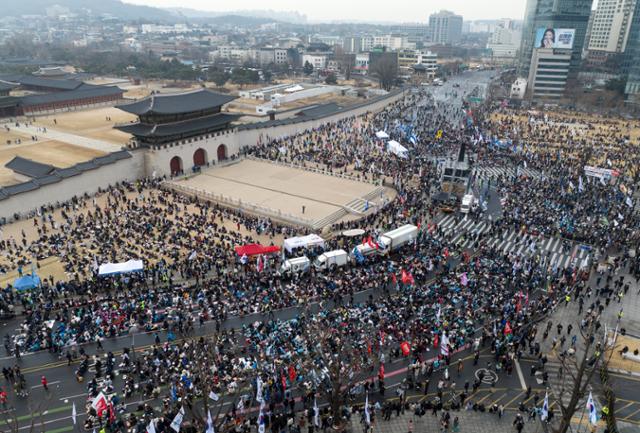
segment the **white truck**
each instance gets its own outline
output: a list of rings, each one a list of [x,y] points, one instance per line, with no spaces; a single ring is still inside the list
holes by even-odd
[[[282,264],[279,270],[279,275],[286,276],[291,276],[307,272],[310,268],[311,262],[306,256],[301,256],[303,257],[299,257],[285,260]]]
[[[362,256],[367,256],[373,254],[384,254],[397,249],[406,244],[413,241],[418,236],[418,230],[417,226],[410,224],[405,225],[383,234],[376,240],[372,238],[372,241],[379,247],[377,248],[367,243],[359,245],[356,248]]]
[[[347,252],[342,249],[326,252],[317,257],[313,264],[318,271],[328,270],[347,265],[350,260]]]
[[[464,214],[468,214],[475,206],[477,202],[476,197],[472,194],[465,194],[462,199],[461,201],[460,212]]]

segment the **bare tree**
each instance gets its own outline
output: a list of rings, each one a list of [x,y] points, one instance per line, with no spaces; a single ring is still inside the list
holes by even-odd
[[[584,399],[593,383],[594,376],[607,362],[604,356],[607,345],[606,334],[601,341],[598,333],[599,327],[594,319],[584,327],[580,329],[581,345],[563,352],[559,357],[561,368],[558,374],[561,380],[549,388],[550,395],[560,409],[561,415],[559,424],[552,426],[551,430],[555,433],[566,433],[570,427],[572,418],[578,409],[580,401]]]
[[[304,332],[306,340],[313,343],[305,357],[300,362],[305,376],[313,379],[313,387],[319,399],[326,400],[329,404],[335,428],[343,427],[344,420],[341,411],[342,407],[349,401],[349,394],[357,385],[361,384],[372,376],[374,364],[374,360],[366,343],[362,341],[358,342],[356,336],[372,334],[359,328],[355,334],[349,326],[333,326],[335,314],[339,314],[340,309],[335,309],[325,318],[313,317],[306,321]]]
[[[372,73],[378,78],[381,88],[388,91],[392,88],[394,82],[397,77],[397,64],[391,59],[387,57],[383,57],[375,62],[372,68]]]
[[[28,430],[20,426],[19,420],[15,409],[3,411],[4,423],[9,432],[13,433],[24,432],[33,433],[37,430],[35,425],[40,424],[40,431],[45,432],[44,414],[50,406],[52,398],[52,391],[45,391],[43,398],[34,399],[30,394],[21,397],[16,394],[16,398],[21,398],[26,400],[26,405],[30,417]]]

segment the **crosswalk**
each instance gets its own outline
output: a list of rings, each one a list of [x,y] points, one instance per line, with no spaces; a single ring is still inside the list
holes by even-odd
[[[438,230],[434,232],[433,237],[440,242],[447,242],[453,246],[465,249],[478,247],[481,242],[493,250],[506,254],[513,254],[524,257],[538,257],[541,263],[549,269],[585,268],[590,265],[592,259],[590,247],[574,244],[567,245],[560,237],[541,237],[537,235],[525,234],[515,230],[504,232],[491,231],[493,222],[485,220],[477,221],[466,216],[460,217],[450,213],[437,223]]]
[[[539,386],[544,387],[548,390],[550,403],[554,401],[560,400],[564,406],[567,406],[570,402],[575,385],[575,379],[577,376],[577,368],[574,363],[568,362],[563,365],[560,361],[554,360],[550,360],[545,365],[544,371],[547,374],[545,382],[542,371],[536,372],[535,377],[536,381]],[[582,407],[586,404],[587,396],[582,396],[579,401],[578,407]]]
[[[474,168],[474,172],[477,179],[487,179],[492,178],[494,179],[501,176],[504,177],[513,177],[516,172],[518,176],[526,176],[532,178],[540,178],[544,176],[538,171],[534,169],[521,167],[517,167],[509,166],[511,167],[499,166],[479,166]]]

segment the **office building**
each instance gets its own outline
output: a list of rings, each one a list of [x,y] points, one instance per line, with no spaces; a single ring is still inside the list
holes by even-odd
[[[608,53],[621,53],[625,51],[636,0],[599,0],[597,8],[593,13],[593,17],[588,46],[588,51],[600,51]]]
[[[487,49],[490,49],[494,58],[515,58],[520,45],[521,37],[522,35],[520,31],[512,29],[509,22],[505,22],[503,25],[497,26],[489,39],[487,45]]]
[[[625,89],[625,98],[627,103],[640,104],[640,0],[635,5],[624,57],[622,72],[627,74],[627,81]]]
[[[556,99],[561,98],[564,94],[569,75],[572,58],[572,54],[571,50],[559,50],[552,48],[538,48],[533,50],[533,53],[528,80],[527,79],[529,96],[534,100],[547,99]]]
[[[430,15],[429,20],[429,34],[430,42],[436,44],[455,44],[459,42],[462,35],[463,17],[452,12],[443,10],[435,14]]]
[[[553,29],[554,34],[561,30],[565,38],[568,34],[573,34],[571,48],[566,44],[567,40],[563,40],[557,45],[563,50],[569,50],[571,54],[571,61],[569,74],[570,78],[577,76],[581,63],[581,57],[588,25],[593,0],[527,0],[523,30],[519,53],[518,72],[521,77],[529,76],[529,71],[535,48],[540,48],[543,44],[543,39],[546,29]]]

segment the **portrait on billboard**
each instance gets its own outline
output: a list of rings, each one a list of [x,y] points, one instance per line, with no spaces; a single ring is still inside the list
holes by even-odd
[[[575,35],[575,29],[542,28],[536,30],[535,45],[538,48],[570,49],[572,49]]]

